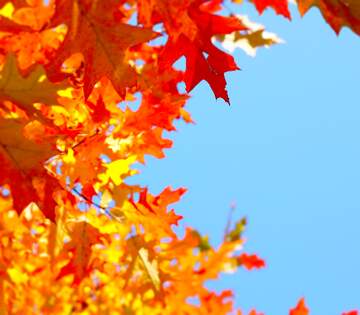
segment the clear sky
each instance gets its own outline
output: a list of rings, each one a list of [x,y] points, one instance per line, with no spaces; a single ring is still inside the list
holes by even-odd
[[[355,308],[360,309],[360,44],[360,38],[346,29],[337,37],[314,8],[303,20],[294,9],[292,23],[268,11],[261,17],[247,5],[246,13],[254,20],[266,25],[269,31],[276,33],[287,42],[270,49],[260,50],[254,59],[239,51],[235,54],[242,71],[227,74],[231,108],[221,101],[216,102],[209,87],[204,82],[194,90],[188,107],[197,125],[178,124],[178,132],[171,136],[175,142],[173,149],[166,151],[167,156],[164,160],[149,159],[139,178],[156,194],[169,184],[174,187],[185,186],[190,190],[175,208],[186,217],[182,225],[190,225],[209,235],[216,245],[222,238],[230,203],[235,200],[237,204],[236,218],[246,214],[248,221],[246,252],[258,254],[266,260],[268,268],[258,271],[243,271],[225,276],[215,284],[208,284],[216,289],[229,288],[235,291],[237,305],[247,311],[254,307],[268,315],[288,314],[288,310],[304,295],[313,314],[334,315]]]

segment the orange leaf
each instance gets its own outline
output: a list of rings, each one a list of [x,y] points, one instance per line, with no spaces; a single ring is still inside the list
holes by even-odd
[[[109,78],[119,95],[124,96],[126,88],[135,86],[137,81],[137,76],[135,70],[129,65],[126,55],[129,48],[142,43],[148,41],[157,35],[150,30],[122,23],[118,17],[122,14],[118,9],[118,1],[110,0],[105,2],[85,0],[57,0],[55,13],[51,21],[49,27],[54,27],[64,23],[68,26],[68,30],[64,40],[52,61],[48,64],[47,69],[49,77],[54,80],[60,80],[65,76],[60,72],[63,62],[74,54],[79,53],[83,55],[85,65],[84,72],[84,93],[86,98],[88,98],[95,84],[104,76]]]
[[[102,234],[98,230],[88,223],[83,221],[79,221],[72,224],[69,224],[71,241],[64,246],[64,252],[66,253],[71,252],[72,254],[70,260],[60,271],[57,277],[59,279],[67,275],[72,274],[74,275],[73,284],[78,285],[91,269],[90,262],[91,255],[92,251],[91,246],[98,243],[101,244],[101,240]]]
[[[237,258],[238,262],[239,265],[243,265],[246,269],[250,270],[254,268],[261,268],[265,267],[265,261],[260,258],[256,255],[249,255],[245,253],[243,253]]]
[[[23,76],[20,72],[16,64],[16,57],[12,54],[8,54],[0,74],[0,101],[5,100],[9,100],[13,102],[26,112],[30,117],[39,112],[34,107],[34,103],[43,103],[47,105],[53,105],[58,104],[57,98],[59,97],[58,92],[69,87],[65,82],[57,84],[48,81],[46,77],[45,72],[42,66],[38,65],[26,76]]]
[[[302,298],[298,303],[296,307],[290,310],[290,311],[289,315],[308,315],[309,313],[309,309],[306,307],[304,298]]]

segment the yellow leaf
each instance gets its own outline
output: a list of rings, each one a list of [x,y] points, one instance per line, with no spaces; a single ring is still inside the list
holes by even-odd
[[[74,152],[72,148],[69,148],[68,151],[63,158],[63,161],[66,163],[71,164],[75,164],[76,161],[74,156]]]
[[[126,159],[120,159],[112,162],[106,165],[107,170],[105,174],[101,174],[99,177],[103,182],[107,182],[108,179],[111,179],[114,183],[116,185],[120,185],[125,177],[136,173],[136,170],[130,170],[130,166],[136,161],[136,156],[133,155]]]
[[[26,282],[27,282],[28,278],[27,274],[26,274],[18,269],[16,268],[9,268],[7,271],[8,274],[11,280],[16,284],[22,284]]]
[[[0,73],[0,100],[9,100],[15,103],[30,115],[36,114],[37,110],[33,105],[35,103],[43,103],[49,105],[53,105],[58,104],[57,97],[58,99],[58,91],[65,89],[68,87],[64,82],[57,84],[51,82],[47,80],[43,67],[38,64],[29,75],[25,77],[20,73],[16,64],[16,59],[13,54],[9,54],[6,59],[1,72]]]
[[[158,267],[157,263],[155,260],[151,262],[149,260],[149,255],[148,250],[144,248],[140,248],[138,252],[138,254],[151,281],[156,290],[159,291],[160,289],[160,281]]]
[[[7,18],[11,18],[13,14],[14,10],[14,7],[12,3],[10,2],[6,3],[0,10],[0,16],[3,16]]]
[[[229,34],[225,36],[220,36],[218,39],[222,42],[222,46],[228,51],[233,52],[236,48],[241,49],[246,52],[249,56],[255,57],[257,48],[262,47],[270,47],[271,45],[283,43],[284,41],[275,34],[265,31],[264,26],[250,21],[248,17],[239,15],[237,17],[241,20],[242,24],[246,26],[249,29],[246,31],[236,32]]]

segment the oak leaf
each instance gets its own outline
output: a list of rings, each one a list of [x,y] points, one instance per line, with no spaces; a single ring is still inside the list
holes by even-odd
[[[291,16],[288,7],[288,0],[252,0],[256,8],[261,15],[265,9],[269,7],[273,8],[277,14],[282,15],[287,18],[291,20]]]
[[[58,92],[69,87],[65,82],[63,82],[56,84],[47,80],[45,72],[41,65],[37,65],[27,76],[23,76],[20,72],[16,64],[16,57],[12,54],[8,54],[0,74],[0,101],[9,100],[13,102],[26,112],[30,117],[39,111],[33,107],[34,103],[43,103],[49,105],[58,104]]]
[[[288,4],[289,0],[248,0],[252,2],[253,2],[258,12],[261,14],[265,11],[264,10],[270,7],[275,10],[276,13],[285,17],[291,20],[291,16],[288,8]],[[241,4],[245,1],[241,0],[232,0],[232,2],[237,4]]]
[[[257,256],[258,255],[249,255],[245,253],[242,253],[237,259],[239,265],[243,265],[246,269],[250,270],[256,268],[256,269],[265,267],[265,261]]]
[[[170,187],[166,187],[160,194],[156,196],[151,195],[146,188],[140,190],[139,195],[139,200],[136,202],[132,196],[131,201],[133,206],[141,215],[141,219],[142,223],[146,226],[150,224],[158,226],[158,232],[164,231],[167,235],[174,236],[174,232],[172,230],[172,225],[177,225],[178,221],[182,219],[182,216],[176,214],[173,209],[168,209],[169,205],[176,202],[180,200],[181,196],[186,192],[186,189],[182,188],[177,189],[173,191]]]
[[[184,78],[187,92],[190,92],[197,84],[203,80],[207,81],[213,91],[216,98],[222,98],[229,103],[224,72],[233,71],[238,69],[233,57],[217,48],[211,41],[212,36],[223,34],[227,34],[236,31],[246,29],[236,17],[223,17],[207,11],[202,5],[206,1],[200,0],[176,1],[173,6],[168,6],[167,1],[161,0],[143,0],[142,3],[147,3],[147,7],[153,8],[146,14],[140,11],[141,22],[145,23],[151,21],[151,17],[157,16],[159,21],[162,21],[169,36],[168,40],[160,57],[160,67],[165,70],[183,56],[186,58],[186,68]]]
[[[36,143],[24,135],[24,129],[26,122],[15,119],[8,119],[0,118],[0,185],[6,184],[10,187],[15,210],[19,213],[31,202],[36,202],[48,219],[54,220],[55,216],[54,207],[55,209],[55,202],[52,196],[53,193],[58,187],[56,179],[49,175],[44,167],[44,163],[51,157],[59,153],[45,136],[42,142]],[[26,125],[32,124],[32,130],[37,129],[44,134],[43,126],[38,121],[32,121]]]
[[[296,307],[290,310],[289,315],[309,315],[309,310],[306,305],[305,303],[305,299],[303,297],[298,303]]]

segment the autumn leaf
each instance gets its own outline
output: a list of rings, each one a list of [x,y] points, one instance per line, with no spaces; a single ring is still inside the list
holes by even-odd
[[[205,311],[206,310],[208,314],[213,312],[213,314],[225,315],[230,313],[233,307],[232,302],[233,293],[229,290],[223,290],[223,291],[217,294],[218,293],[210,292],[204,292],[204,293],[200,295],[200,300],[204,306]]]
[[[5,0],[0,0],[0,7],[5,7],[5,6],[10,4],[11,8],[11,10],[8,10],[12,12],[14,9],[15,8],[20,8],[28,6],[28,4],[27,0],[15,0],[11,1]]]
[[[278,14],[282,15],[290,20],[291,16],[288,7],[288,0],[251,0],[255,5],[256,8],[261,15],[265,9],[269,7],[273,8],[277,14]]]
[[[52,143],[48,141],[44,138],[42,142],[37,143],[29,139],[24,133],[23,128],[32,124],[32,130],[38,129],[41,134],[45,132],[44,128],[39,122],[35,121],[27,123],[23,121],[15,119],[8,119],[0,118],[0,185],[6,184],[10,187],[15,209],[19,214],[30,202],[36,202],[49,219],[54,220],[55,216],[54,210],[55,204],[52,194],[58,187],[57,181],[49,174],[44,167],[44,163],[51,157],[57,154],[58,152]]]
[[[21,32],[28,31],[32,31],[32,29],[26,25],[18,24],[16,21],[12,20],[12,15],[14,10],[14,6],[10,2],[6,1],[1,1],[0,4],[0,31],[4,32],[8,32],[14,34]],[[21,1],[20,6],[22,5],[26,5],[25,1]]]
[[[125,90],[136,85],[137,81],[137,76],[135,70],[130,66],[126,55],[129,48],[150,40],[156,36],[154,32],[150,30],[127,24],[121,22],[121,13],[118,9],[118,2],[114,0],[104,2],[84,0],[58,0],[55,2],[56,8],[55,13],[48,27],[54,27],[59,25],[66,24],[68,28],[64,41],[47,67],[47,72],[51,80],[60,80],[65,76],[61,71],[61,67],[65,60],[77,53],[82,53],[84,60],[84,90],[85,98],[88,98],[95,84],[104,76],[109,78],[117,92],[123,97],[125,94]]]
[[[229,230],[229,229],[226,231],[225,232],[224,240],[226,241],[233,242],[238,240],[241,239],[242,235],[245,230],[246,224],[247,224],[247,220],[246,217],[244,217],[235,222],[235,223],[233,228]]]
[[[193,230],[192,232],[193,236],[197,239],[198,244],[197,246],[201,252],[210,250],[212,247],[209,241],[209,236],[207,235],[201,235],[197,230]]]
[[[306,307],[305,300],[303,297],[298,303],[296,307],[290,310],[289,315],[306,315],[310,314],[309,311],[310,310]]]
[[[166,6],[164,0],[156,0],[153,6],[153,15],[157,14],[164,23],[165,28],[169,34],[169,38],[160,57],[160,67],[165,70],[183,56],[186,58],[186,67],[184,79],[187,92],[190,92],[197,84],[203,80],[207,81],[212,89],[216,98],[222,98],[227,102],[229,102],[224,74],[225,72],[237,70],[238,68],[233,57],[220,50],[211,42],[211,38],[215,35],[232,33],[231,32],[246,29],[236,17],[223,17],[208,12],[201,7],[202,1],[196,0],[188,1],[184,3],[177,3],[177,10]]]
[[[264,10],[270,7],[274,10],[277,14],[282,15],[290,20],[291,16],[288,7],[288,0],[248,0],[252,2],[253,2],[258,12],[261,14],[265,11]],[[233,3],[242,4],[244,0],[232,0]]]
[[[357,0],[297,0],[299,12],[303,15],[312,7],[316,6],[321,12],[323,16],[329,25],[333,28],[336,33],[339,33],[342,28],[346,26],[353,30],[356,34],[360,35],[360,2]]]
[[[96,103],[97,104],[94,104],[89,101],[87,104],[91,112],[91,116],[92,116],[94,122],[97,123],[103,122],[108,120],[111,116],[111,114],[107,109],[104,102],[102,97],[99,97]]]
[[[172,225],[178,225],[178,221],[182,219],[182,216],[176,214],[173,209],[168,209],[169,205],[180,200],[181,196],[186,192],[186,189],[182,188],[177,189],[173,191],[170,187],[166,187],[160,194],[156,196],[151,195],[146,188],[140,190],[139,195],[139,200],[137,201],[132,198],[130,200],[133,206],[137,211],[137,217],[140,214],[142,224],[146,226],[149,224],[157,225],[158,229],[157,233],[163,231],[168,235],[173,236]]]
[[[256,269],[262,268],[265,267],[265,261],[260,258],[256,255],[250,255],[243,253],[237,258],[238,264],[243,266],[247,269],[250,270],[255,268]]]
[[[149,277],[156,291],[160,291],[161,281],[160,283],[159,273],[157,267],[156,261],[152,261],[152,263],[149,259],[149,255],[148,250],[144,248],[140,248],[138,252],[139,258],[140,258]]]
[[[32,30],[41,31],[45,24],[47,23],[53,12],[53,5],[52,0],[48,1],[48,4],[41,0],[23,1],[21,0],[16,2],[16,11],[12,15],[12,19],[20,24],[25,25],[31,27]]]
[[[90,224],[84,221],[79,221],[77,222],[71,222],[68,224],[69,234],[71,241],[66,244],[63,249],[64,254],[72,253],[69,262],[63,267],[61,269],[57,277],[59,279],[68,275],[73,275],[73,285],[78,285],[84,277],[88,274],[91,269],[90,262],[92,252],[91,247],[95,244],[101,244],[102,242],[101,238],[103,237],[101,233],[95,228]]]
[[[58,104],[59,91],[70,87],[64,82],[56,84],[48,81],[44,70],[42,66],[38,65],[26,76],[23,76],[20,72],[16,64],[16,57],[12,54],[8,54],[0,74],[0,101],[8,100],[13,102],[26,112],[29,115],[34,115],[39,112],[33,105],[36,103],[43,103],[49,105],[53,105]]]
[[[221,42],[223,47],[227,50],[232,53],[237,48],[241,49],[246,52],[249,56],[255,57],[257,48],[264,47],[268,48],[273,45],[283,43],[283,40],[279,38],[276,34],[265,31],[264,26],[250,21],[248,17],[239,15],[237,16],[241,21],[247,28],[247,30],[235,32],[224,36],[217,36],[216,38]]]
[[[163,294],[160,276],[160,272],[156,255],[154,251],[151,247],[152,244],[147,242],[140,236],[133,236],[127,240],[127,256],[132,257],[132,264],[131,269],[127,271],[127,283],[135,270],[135,266],[136,262],[140,262],[140,267],[144,272],[145,278],[147,278],[151,284],[151,286],[155,291],[156,295],[159,297]]]

